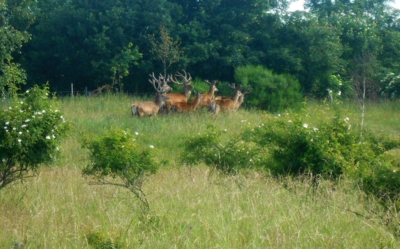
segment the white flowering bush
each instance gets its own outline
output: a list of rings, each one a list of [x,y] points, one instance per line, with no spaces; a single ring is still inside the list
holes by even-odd
[[[219,129],[215,126],[211,124],[208,124],[207,129],[204,133],[195,135],[189,138],[182,143],[183,151],[180,156],[180,161],[187,165],[196,165],[203,163],[223,174],[234,174],[243,169],[253,169],[259,167],[261,160],[259,148],[254,143],[246,141],[240,134],[236,137],[231,136],[227,129]],[[230,135],[228,139],[224,138],[224,134]]]
[[[42,87],[35,86],[20,96],[10,100],[7,105],[1,105],[0,122],[1,127],[0,132],[0,189],[19,179],[22,180],[27,177],[31,176],[31,173],[37,170],[40,164],[51,163],[59,152],[59,145],[61,141],[66,135],[69,127],[61,113],[56,107],[56,103],[48,97],[49,90],[47,86]]]
[[[102,184],[119,186],[129,189],[141,202],[143,211],[147,211],[149,207],[146,197],[142,190],[142,185],[146,178],[151,174],[155,174],[159,168],[159,164],[156,162],[155,157],[156,152],[153,145],[144,149],[140,149],[137,139],[139,139],[138,134],[133,135],[126,131],[118,129],[113,129],[93,138],[85,137],[82,140],[83,147],[89,150],[90,163],[84,168],[82,172],[84,176],[89,176],[94,178],[96,184]]]

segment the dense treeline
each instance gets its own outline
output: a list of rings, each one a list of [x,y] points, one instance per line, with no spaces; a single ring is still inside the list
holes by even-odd
[[[400,73],[400,11],[389,7],[388,1],[375,0],[337,1],[307,0],[308,11],[287,12],[288,1],[238,0],[107,0],[100,1],[79,0],[0,0],[0,10],[2,14],[0,26],[0,83],[3,88],[10,82],[27,81],[27,87],[48,82],[53,91],[67,91],[73,82],[76,90],[93,89],[106,84],[113,84],[127,92],[153,92],[148,82],[148,73],[172,73],[184,68],[196,78],[234,82],[234,71],[241,66],[260,65],[278,74],[293,75],[300,83],[303,94],[319,97],[326,96],[330,90],[350,97],[360,82],[367,82],[367,96],[374,97]],[[154,50],[154,44],[171,45],[164,55],[164,62]],[[388,93],[397,94],[393,89]]]

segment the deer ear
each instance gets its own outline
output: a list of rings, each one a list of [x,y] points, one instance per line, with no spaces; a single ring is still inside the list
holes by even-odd
[[[194,87],[191,85],[189,85],[188,88],[188,90],[192,90]]]

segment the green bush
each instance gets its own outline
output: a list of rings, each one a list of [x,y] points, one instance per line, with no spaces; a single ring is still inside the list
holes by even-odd
[[[300,91],[300,83],[290,75],[278,75],[267,69],[261,66],[245,66],[243,67],[238,67],[235,71],[235,78],[236,82],[246,87],[250,86],[253,90],[250,94],[246,96],[246,103],[252,106],[271,111],[277,111],[289,108],[293,108],[300,103],[302,99],[302,95]]]
[[[203,163],[223,174],[234,174],[244,169],[249,169],[258,167],[261,161],[260,157],[259,148],[253,143],[245,141],[241,135],[233,138],[231,137],[225,142],[223,138],[223,134],[229,132],[226,130],[221,130],[211,124],[208,124],[207,129],[205,133],[193,136],[182,143],[183,151],[180,157],[181,162],[188,165],[196,165]]]
[[[105,235],[105,234],[98,232],[93,232],[89,234],[88,233],[87,238],[88,243],[92,248],[97,249],[113,249],[126,248],[122,243],[117,240],[114,240],[108,236]]]
[[[56,106],[56,102],[49,99],[48,94],[49,90],[46,85],[42,88],[35,86],[17,98],[10,99],[8,106],[4,105],[0,114],[0,122],[3,126],[0,130],[0,189],[17,180],[29,177],[29,173],[38,169],[40,164],[51,163],[59,153],[58,146],[63,138],[67,133],[69,126],[65,121],[63,116]]]
[[[148,175],[156,173],[159,167],[155,160],[154,150],[153,145],[146,149],[138,149],[137,137],[125,131],[118,129],[113,129],[103,135],[99,135],[97,138],[91,139],[84,137],[82,143],[84,148],[88,148],[90,155],[90,164],[82,170],[83,175],[94,177],[99,184],[109,184],[124,187],[130,190],[144,205],[143,207],[148,210],[148,203],[142,190],[142,185]]]

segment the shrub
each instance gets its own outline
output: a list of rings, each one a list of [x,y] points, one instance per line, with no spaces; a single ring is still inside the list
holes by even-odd
[[[266,110],[273,111],[277,111],[295,107],[302,99],[302,95],[300,92],[300,83],[290,75],[278,75],[267,69],[261,66],[247,66],[243,67],[238,67],[235,71],[235,80],[239,83],[245,86],[249,86],[253,89],[252,93],[246,96],[246,102],[250,105]]]
[[[104,234],[100,232],[92,232],[87,235],[87,239],[88,243],[92,248],[97,249],[114,249],[125,248],[125,247],[122,242],[120,242],[117,240],[115,240]]]
[[[211,124],[207,124],[207,129],[205,133],[193,136],[182,143],[183,147],[183,151],[180,157],[181,162],[188,165],[195,165],[203,163],[223,174],[234,174],[243,169],[257,168],[261,160],[259,157],[259,148],[253,143],[245,141],[241,135],[231,138],[225,142],[222,137],[223,133],[227,133],[227,130],[221,130]]]
[[[142,185],[148,175],[156,173],[159,167],[154,158],[154,148],[150,147],[146,149],[139,149],[136,137],[125,131],[118,129],[113,129],[91,140],[84,136],[82,143],[84,148],[89,150],[91,163],[82,170],[83,175],[94,177],[98,184],[107,184],[124,187],[131,191],[141,202],[144,211],[148,210],[149,206],[146,197],[142,190]]]
[[[0,122],[2,126],[0,130],[0,189],[19,179],[23,179],[30,176],[30,172],[36,171],[40,164],[51,163],[59,153],[58,146],[63,138],[67,133],[69,126],[65,121],[61,113],[57,108],[54,101],[50,100],[48,96],[49,89],[46,85],[42,88],[35,86],[29,90],[18,98],[10,99],[8,107],[4,105],[0,115]]]

